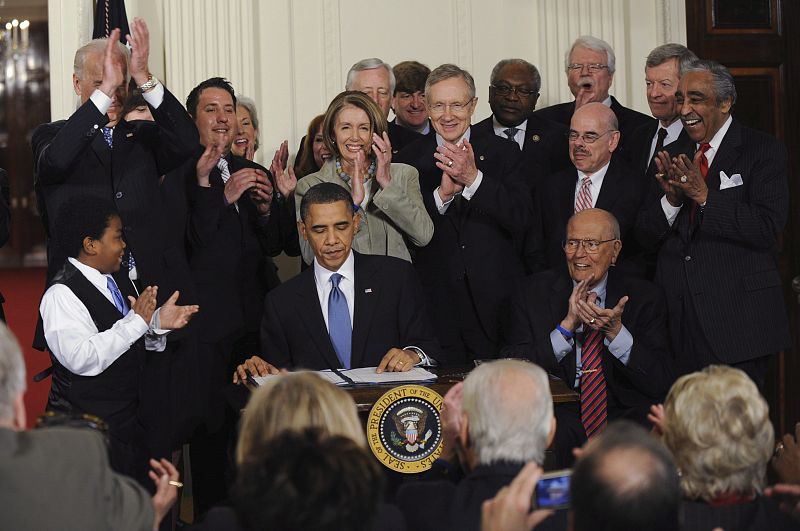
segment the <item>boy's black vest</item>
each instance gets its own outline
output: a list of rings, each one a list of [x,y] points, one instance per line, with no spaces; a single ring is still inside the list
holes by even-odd
[[[50,353],[53,369],[51,387],[48,399],[48,410],[71,413],[87,413],[100,417],[108,424],[112,438],[128,441],[136,437],[141,429],[137,417],[140,379],[146,353],[143,336],[138,340],[123,354],[102,372],[95,376],[83,376],[74,374],[66,368]],[[85,306],[99,332],[103,332],[111,328],[124,315],[68,260],[51,282],[66,285]],[[114,276],[124,297],[135,294],[132,282],[123,274]]]

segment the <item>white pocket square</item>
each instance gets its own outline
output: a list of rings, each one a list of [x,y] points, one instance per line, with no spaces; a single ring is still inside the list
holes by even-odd
[[[732,175],[731,178],[727,176],[724,171],[720,171],[720,185],[719,189],[722,190],[743,185],[743,181],[741,175],[737,173]]]

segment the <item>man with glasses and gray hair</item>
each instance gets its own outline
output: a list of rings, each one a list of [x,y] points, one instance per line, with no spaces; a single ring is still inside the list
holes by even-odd
[[[576,213],[568,222],[562,249],[567,264],[529,277],[516,293],[512,306],[508,343],[502,352],[503,356],[528,358],[562,380],[580,395],[579,403],[556,404],[558,427],[555,439],[556,460],[559,466],[570,466],[573,460],[572,450],[603,430],[608,421],[625,417],[645,425],[648,408],[664,397],[674,379],[669,346],[666,309],[663,294],[655,284],[623,274],[613,268],[622,248],[619,225],[612,213],[596,208],[589,208]]]
[[[620,104],[614,97],[609,95],[609,90],[612,83],[616,65],[614,51],[607,42],[594,36],[584,35],[575,40],[565,57],[565,69],[568,85],[576,100],[555,105],[536,111],[537,115],[568,126],[574,112],[584,105],[593,102],[601,103],[611,108],[617,117],[621,136],[618,151],[627,161],[632,161],[634,154],[629,151],[628,144],[633,138],[633,132],[640,126],[653,121],[650,117]]]

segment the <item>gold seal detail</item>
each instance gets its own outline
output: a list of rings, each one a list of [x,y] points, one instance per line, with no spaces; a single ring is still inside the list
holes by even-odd
[[[413,474],[429,470],[441,453],[442,433],[440,416],[443,400],[439,394],[427,387],[416,385],[405,385],[391,389],[377,400],[370,412],[367,421],[367,433],[368,443],[374,455],[384,466],[400,473]]]

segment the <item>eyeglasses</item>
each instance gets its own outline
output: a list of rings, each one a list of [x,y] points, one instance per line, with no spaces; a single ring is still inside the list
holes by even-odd
[[[505,97],[514,92],[519,98],[525,97],[529,97],[537,93],[537,91],[519,87],[513,87],[505,85],[490,85],[490,89],[491,87],[497,95]]]
[[[563,247],[566,252],[577,252],[582,245],[587,253],[594,254],[598,253],[601,245],[602,244],[616,240],[616,237],[611,239],[603,240],[602,241],[591,239],[568,239],[563,242]]]
[[[429,110],[431,114],[443,114],[448,107],[453,114],[459,114],[467,111],[469,107],[475,99],[471,99],[466,102],[462,103],[458,102],[448,104],[439,102],[429,105]]]
[[[567,70],[572,71],[582,71],[585,67],[589,73],[596,73],[608,68],[608,65],[596,63],[585,64],[577,63],[567,64]]]
[[[581,134],[574,130],[570,130],[567,134],[567,136],[570,142],[574,142],[578,140],[578,138],[582,138],[586,144],[591,144],[595,142],[600,138],[608,134],[617,131],[615,130],[610,130],[598,135],[597,133],[592,132],[588,132]]]

